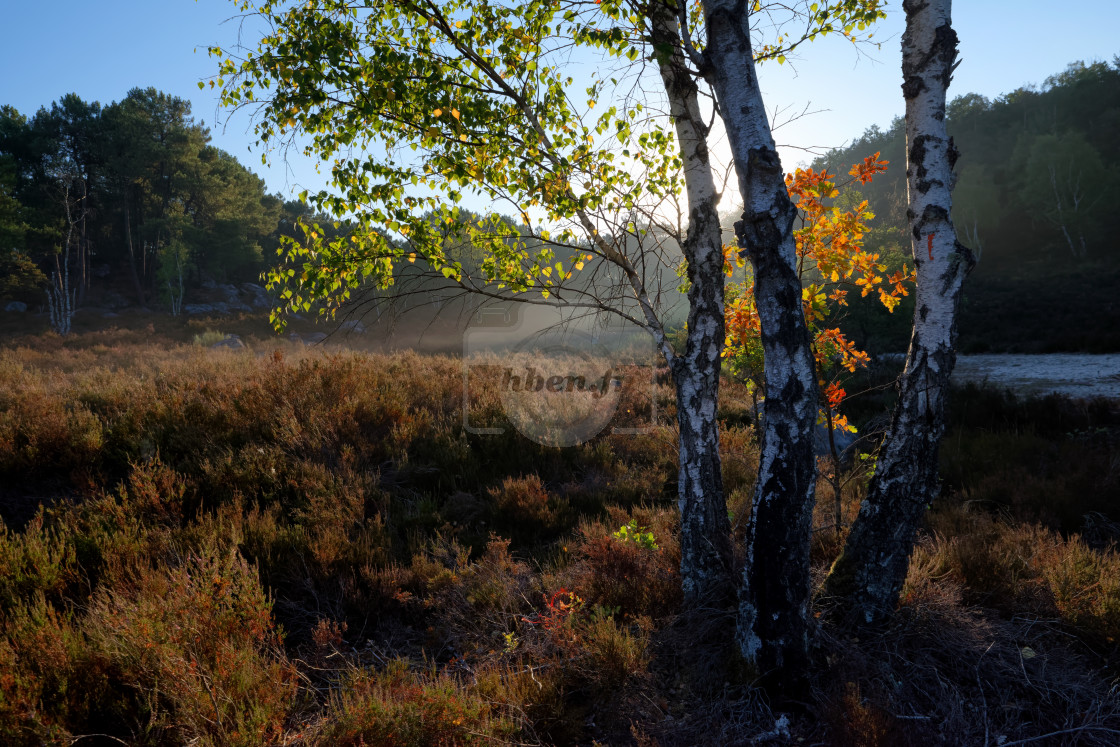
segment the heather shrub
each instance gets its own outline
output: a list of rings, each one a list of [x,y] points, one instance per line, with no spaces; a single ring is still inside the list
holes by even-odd
[[[1115,521],[1120,518],[1120,472],[1116,468],[1120,455],[1120,408],[1105,400],[1078,401],[1058,396],[1022,399],[1001,390],[970,385],[954,392],[952,428],[941,447],[941,473],[951,500],[967,502],[1027,523],[1040,523],[1067,534],[1084,531],[1088,514],[1098,513]],[[1120,531],[1100,540],[1120,541]]]
[[[100,420],[84,405],[70,400],[58,391],[58,384],[46,385],[32,375],[21,381],[13,382],[9,406],[0,408],[0,477],[11,482],[57,483],[61,478],[81,488],[87,488],[96,471],[99,453],[104,443],[104,435]]]
[[[766,740],[776,721],[757,692],[732,678],[719,695],[682,672],[724,662],[730,618],[713,614],[709,630],[681,624],[674,403],[669,381],[625,387],[613,426],[641,425],[655,402],[658,423],[640,433],[605,432],[574,448],[542,448],[512,429],[495,386],[471,387],[472,414],[505,431],[488,437],[463,431],[463,366],[457,359],[413,354],[371,355],[261,343],[272,355],[226,355],[186,344],[166,351],[142,345],[143,333],[45,338],[21,349],[0,349],[0,511],[13,519],[0,527],[0,743],[62,745],[85,735],[148,744],[746,743]],[[1072,723],[1120,729],[1107,678],[1058,644],[1111,655],[1118,626],[1120,563],[1108,544],[1118,538],[1115,413],[1056,399],[1043,404],[966,392],[966,407],[942,449],[945,487],[912,558],[902,612],[891,629],[857,637],[822,619],[811,715],[792,717],[792,739],[834,744],[955,743],[1034,737]],[[757,456],[750,394],[732,382],[720,412],[725,489],[734,529],[740,537],[749,516]],[[813,538],[814,572],[822,578],[845,536],[835,530],[832,468],[822,461]],[[838,476],[844,525],[850,525],[864,492],[867,461]],[[190,321],[179,339],[204,332],[206,322]],[[1074,537],[1091,510],[1094,534]]]
[[[648,617],[641,617],[630,623],[622,623],[599,608],[598,614],[593,610],[587,621],[582,624],[579,641],[580,648],[587,653],[589,662],[585,672],[591,681],[596,692],[608,694],[624,685],[628,678],[641,675],[646,672],[649,662],[647,647],[652,623]]]
[[[573,548],[574,563],[566,574],[573,588],[590,603],[616,610],[623,616],[663,617],[676,611],[680,604],[679,549],[676,539],[676,516],[668,510],[636,509],[631,514],[617,507],[608,510],[608,524],[583,520]],[[627,526],[632,522],[648,530],[657,546],[629,541],[618,535],[619,527]]]
[[[1044,616],[1057,615],[1065,623],[1083,632],[1113,641],[1120,637],[1120,555],[1112,548],[1101,550],[1089,548],[1079,536],[1064,537],[1039,525],[1012,525],[996,520],[985,514],[956,509],[936,513],[930,520],[935,533],[918,544],[911,562],[911,570],[904,593],[904,600],[922,596],[922,588],[948,575],[960,585],[964,601],[993,607],[1008,614],[1029,613]]]
[[[906,743],[905,733],[899,721],[895,719],[877,703],[862,696],[858,683],[848,682],[828,711],[826,717],[832,729],[833,744],[848,747],[884,747]]]
[[[445,747],[508,742],[517,731],[516,724],[497,707],[452,677],[434,672],[420,674],[410,670],[406,661],[395,660],[380,672],[364,669],[352,672],[333,692],[325,720],[316,741],[321,744],[345,746],[358,745],[393,747]]]
[[[509,552],[510,541],[492,535],[484,553],[475,561],[471,561],[469,552],[455,541],[437,538],[430,543],[426,551],[413,557],[411,588],[424,607],[429,623],[428,633],[439,650],[451,650],[463,655],[477,655],[504,649],[506,635],[516,630],[522,617],[532,611],[530,599],[539,595],[539,580],[526,564],[515,559]]]
[[[753,492],[758,464],[758,449],[754,428],[726,428],[721,431],[720,439],[722,474],[725,493],[729,495],[738,492]]]
[[[13,532],[0,520],[0,614],[5,613],[20,602],[37,594],[57,600],[76,577],[76,565],[75,548],[60,531],[50,526],[44,527],[44,516],[41,510],[21,533]]]
[[[283,653],[281,639],[271,619],[271,604],[261,589],[254,570],[232,550],[205,549],[181,558],[172,567],[137,569],[126,582],[94,593],[85,627],[93,649],[110,663],[124,686],[152,694],[146,702],[148,732],[160,742],[257,745],[278,739],[295,694],[296,672]]]
[[[564,498],[552,496],[536,474],[516,478],[512,477],[504,479],[500,485],[489,490],[491,524],[501,533],[509,536],[521,546],[548,539],[553,539],[571,527],[574,518],[567,502]]]
[[[1035,562],[1053,597],[1054,603],[1063,621],[1077,629],[1087,631],[1113,644],[1120,639],[1120,556],[1113,547],[1102,551],[1089,548],[1078,536],[1064,541],[1052,541],[1039,547]]]
[[[103,722],[112,718],[104,710],[118,704],[98,702],[104,695],[105,675],[89,665],[89,654],[85,639],[74,626],[71,615],[61,613],[40,593],[35,593],[25,602],[18,602],[0,615],[0,740],[11,745],[69,744],[69,729],[89,722],[91,706],[98,709],[97,718]]]

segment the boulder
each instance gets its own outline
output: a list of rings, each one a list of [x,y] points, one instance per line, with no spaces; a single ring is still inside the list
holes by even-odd
[[[253,309],[270,308],[272,304],[265,288],[257,284],[251,283],[242,283],[240,287],[242,293],[247,299],[249,304]]]
[[[7,304],[4,309],[7,312],[17,312],[22,313],[27,311],[27,304],[19,301],[12,301]]]
[[[303,336],[302,339],[305,344],[310,345],[320,344],[326,340],[328,336],[327,334],[320,332],[314,332]]]
[[[183,304],[182,309],[183,313],[190,315],[217,314],[230,314],[230,308],[226,303],[219,302],[208,304]]]
[[[240,293],[236,286],[232,284],[225,284],[216,286],[216,291],[222,296],[223,300],[221,303],[226,309],[226,313],[234,311],[251,311],[250,307],[241,301]]]
[[[366,329],[363,323],[359,320],[347,320],[341,324],[339,328],[340,330],[349,334],[365,334]]]
[[[225,339],[211,345],[211,349],[244,349],[246,346],[240,337],[236,335],[228,335]]]

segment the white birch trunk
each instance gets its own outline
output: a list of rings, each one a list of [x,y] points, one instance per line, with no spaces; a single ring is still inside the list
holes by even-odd
[[[907,144],[908,214],[917,280],[915,314],[911,342],[900,386],[899,397],[869,490],[843,551],[826,582],[825,593],[859,624],[877,623],[893,611],[906,576],[917,528],[926,508],[939,492],[938,451],[945,427],[946,399],[955,358],[959,301],[963,280],[975,264],[971,251],[957,241],[951,217],[951,192],[956,152],[945,126],[945,100],[956,55],[957,37],[951,26],[951,0],[904,0],[907,23],[902,45]]]
[[[679,435],[678,497],[681,516],[681,567],[685,602],[694,608],[699,604],[723,607],[734,599],[733,567],[730,528],[722,482],[717,415],[721,356],[724,339],[724,285],[722,235],[717,209],[718,197],[708,153],[707,130],[699,105],[698,89],[681,51],[680,31],[675,11],[666,5],[654,5],[651,10],[651,40],[656,48],[673,50],[658,57],[659,68],[668,96],[684,169],[689,211],[688,231],[681,248],[687,263],[689,312],[685,350],[680,355],[667,355],[676,388]]]
[[[747,536],[746,561],[739,598],[737,638],[742,655],[764,673],[781,673],[780,687],[794,686],[807,661],[809,626],[808,607],[811,589],[809,556],[816,469],[812,434],[817,412],[817,389],[810,337],[803,317],[801,286],[797,275],[793,225],[797,212],[789,198],[758,83],[750,37],[750,14],[745,3],[732,0],[703,0],[708,32],[705,72],[714,87],[733,154],[740,191],[746,208],[735,228],[740,247],[752,263],[764,356],[765,399],[759,471]]]

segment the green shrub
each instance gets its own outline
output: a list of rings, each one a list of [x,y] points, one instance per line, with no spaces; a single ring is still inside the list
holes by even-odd
[[[225,340],[229,335],[209,328],[202,332],[195,334],[192,339],[192,344],[196,346],[208,348],[216,344]]]

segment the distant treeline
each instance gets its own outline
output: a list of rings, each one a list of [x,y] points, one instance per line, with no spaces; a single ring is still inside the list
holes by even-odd
[[[1120,56],[1110,64],[1076,62],[1038,86],[1023,87],[994,100],[972,93],[957,97],[948,105],[948,128],[960,153],[957,184],[953,194],[953,216],[960,241],[971,248],[981,261],[965,286],[965,306],[960,328],[964,351],[1012,349],[1034,352],[1064,349],[1099,351],[1120,349],[1120,307],[1114,297],[1120,282],[1120,211],[1116,209],[1120,185]],[[873,126],[848,147],[831,151],[812,165],[844,175],[852,163],[878,151],[892,163],[887,173],[859,189],[878,216],[866,245],[897,261],[910,254],[906,224],[905,133],[900,117],[887,130]],[[897,313],[888,320],[857,307],[851,322],[874,349],[905,349],[910,313]]]
[[[151,88],[131,90],[123,100],[103,106],[70,94],[30,117],[0,105],[0,299],[42,304],[51,277],[69,256],[70,285],[78,306],[105,290],[126,294],[134,304],[171,309],[206,278],[221,282],[255,281],[273,261],[282,235],[296,236],[296,219],[310,214],[306,205],[268,194],[262,180],[210,142],[207,129],[192,120],[189,103]],[[974,94],[959,96],[948,106],[949,130],[960,153],[953,211],[959,237],[981,260],[966,284],[960,348],[966,352],[986,350],[1120,350],[1120,308],[1113,289],[1120,287],[1120,210],[1115,209],[1120,193],[1120,63],[1119,56],[1110,63],[1074,63],[1039,86],[1026,86],[993,100]],[[878,217],[864,241],[893,267],[908,260],[904,127],[899,117],[886,130],[874,125],[848,147],[831,151],[812,164],[843,176],[851,165],[876,152],[892,163],[888,172],[842,197],[841,202],[866,198]],[[913,297],[892,315],[856,297],[844,326],[857,343],[874,352],[902,350],[907,346]],[[458,291],[442,278],[412,266],[403,270],[391,294],[408,307],[416,304],[438,308]],[[460,256],[465,269],[479,269],[479,251],[449,237],[448,250]],[[658,287],[674,288],[675,253],[659,257]],[[348,227],[323,220],[322,231],[344,234]],[[365,295],[385,301],[385,291]]]
[[[183,289],[206,277],[221,282],[257,280],[268,258],[273,257],[280,237],[307,208],[266,193],[265,183],[229,154],[211,145],[208,130],[193,120],[189,102],[152,89],[135,88],[122,100],[103,106],[70,93],[29,118],[9,106],[0,106],[0,297],[42,304],[49,275],[66,268],[77,306],[86,302],[88,293],[119,289],[139,305],[162,306],[182,300]]]

